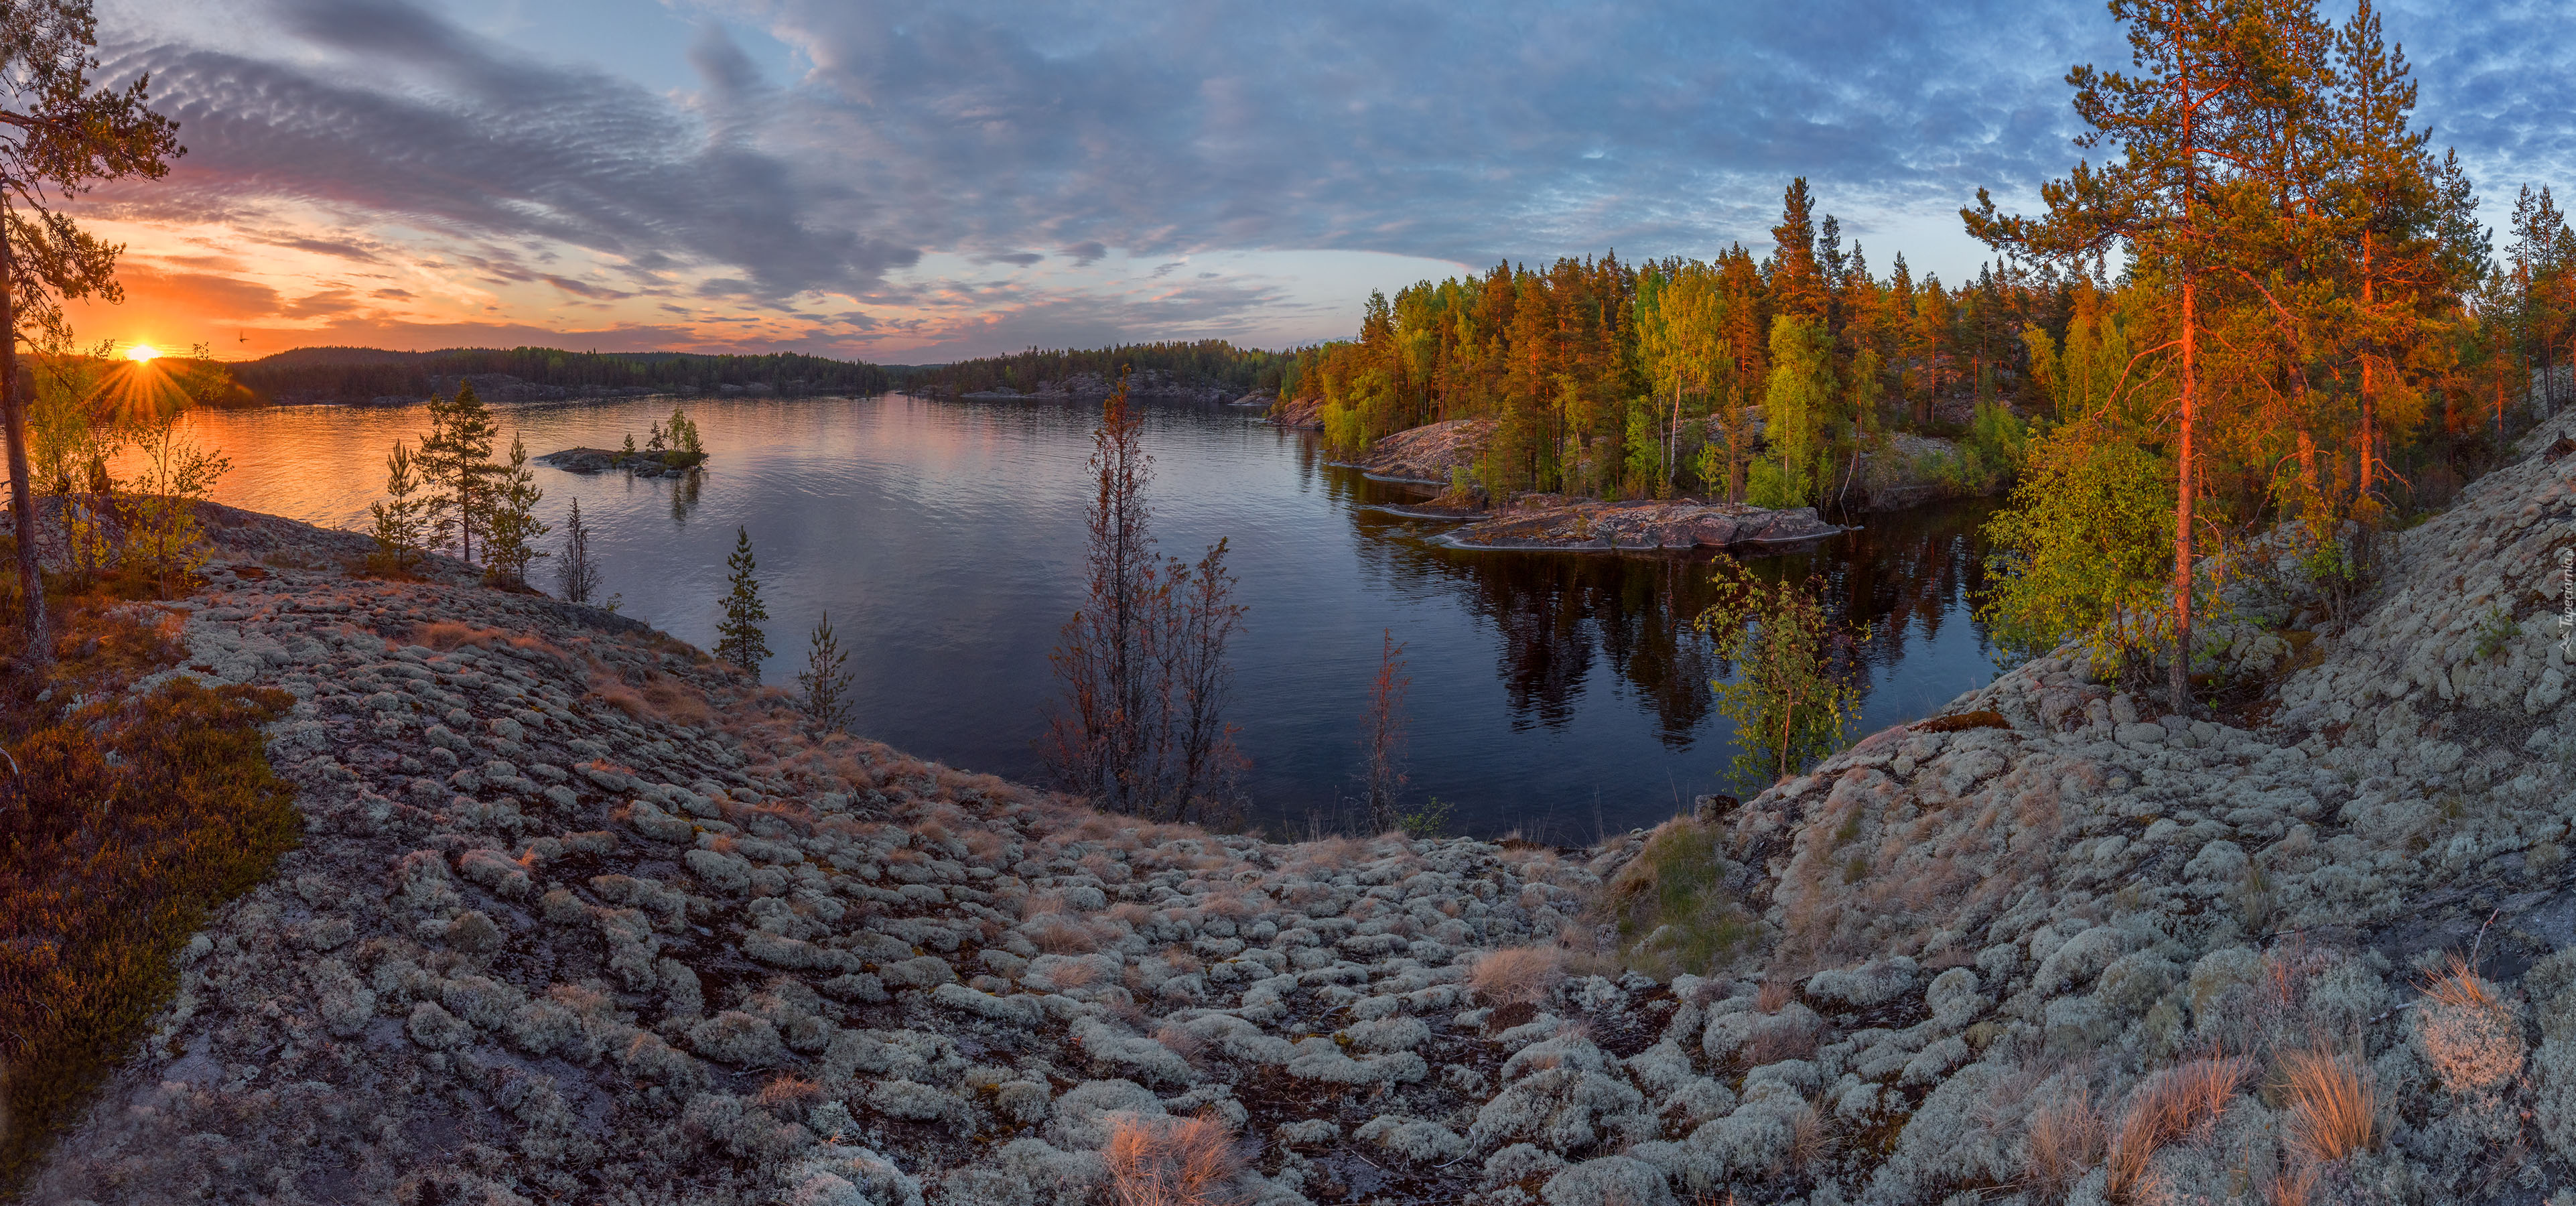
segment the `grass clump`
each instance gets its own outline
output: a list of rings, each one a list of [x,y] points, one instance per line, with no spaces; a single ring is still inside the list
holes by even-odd
[[[212,910],[262,880],[301,833],[290,788],[267,763],[262,726],[284,713],[292,699],[280,691],[233,686],[208,689],[184,677],[133,700],[32,718],[20,707],[11,721],[36,720],[12,748],[26,786],[0,820],[0,1072],[10,1118],[0,1138],[0,1191],[30,1171],[52,1133],[67,1125],[175,990],[178,952]]]
[[[1621,963],[1661,978],[1677,974],[1707,974],[1752,938],[1754,922],[1723,883],[1725,864],[1713,826],[1679,817],[1653,831],[1640,853],[1605,886],[1600,906],[1618,935]]]

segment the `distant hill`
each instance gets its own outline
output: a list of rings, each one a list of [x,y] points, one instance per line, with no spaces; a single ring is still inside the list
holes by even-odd
[[[307,347],[228,366],[234,379],[261,401],[278,404],[413,402],[469,382],[488,401],[522,401],[663,394],[867,395],[887,391],[894,379],[882,366],[793,353],[726,355],[668,352],[616,353],[574,352],[548,348],[456,349],[416,352],[350,347]]]

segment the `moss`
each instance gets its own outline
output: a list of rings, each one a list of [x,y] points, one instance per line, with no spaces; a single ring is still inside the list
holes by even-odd
[[[1723,883],[1728,864],[1721,856],[1715,827],[1679,818],[1656,829],[1636,858],[1605,886],[1596,911],[1606,913],[1618,935],[1622,963],[1662,978],[1677,974],[1707,974],[1741,949],[1754,934],[1754,920]]]
[[[264,879],[301,834],[291,789],[269,766],[261,727],[284,713],[292,699],[281,692],[230,686],[210,690],[182,677],[134,700],[43,719],[15,747],[27,784],[22,806],[0,816],[0,1029],[10,1126],[0,1138],[0,1191],[14,1186],[142,1034],[146,1022],[175,993],[180,950],[215,909]]]

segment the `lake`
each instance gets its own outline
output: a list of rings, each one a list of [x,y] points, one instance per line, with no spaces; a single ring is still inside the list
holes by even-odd
[[[1228,537],[1249,626],[1232,653],[1237,676],[1230,715],[1240,726],[1254,820],[1276,835],[1333,827],[1355,790],[1359,727],[1386,629],[1406,645],[1411,677],[1410,797],[1450,803],[1453,829],[1569,842],[1659,821],[1721,785],[1734,745],[1707,683],[1724,671],[1688,623],[1707,603],[1713,556],[1463,552],[1426,541],[1441,526],[1373,510],[1423,494],[1328,465],[1311,435],[1262,425],[1244,408],[1146,407],[1155,524],[1163,552],[1196,558],[1209,541]],[[766,682],[792,684],[816,618],[827,611],[851,657],[856,731],[928,759],[1035,782],[1042,774],[1032,746],[1053,691],[1046,655],[1080,598],[1085,468],[1097,406],[1036,402],[955,402],[892,395],[865,399],[711,399],[686,402],[711,456],[695,483],[537,469],[549,523],[579,498],[606,586],[627,613],[709,648],[737,526],[751,533],[772,618]],[[1962,504],[1873,520],[1806,553],[1757,559],[1759,566],[1823,579],[1839,614],[1872,625],[1863,732],[1918,717],[1994,677],[1990,648],[1969,610],[1983,579],[1982,505]],[[303,407],[191,413],[189,432],[232,458],[218,501],[360,531],[392,443],[426,429],[426,408]],[[670,413],[670,399],[496,406],[502,432],[521,432],[532,456],[576,445],[614,447]],[[551,586],[554,566],[540,561],[531,578]]]

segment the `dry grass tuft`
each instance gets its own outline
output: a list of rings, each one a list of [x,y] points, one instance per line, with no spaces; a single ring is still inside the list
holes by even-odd
[[[2454,954],[2446,967],[2426,980],[2415,1023],[2428,1058],[2448,1091],[2457,1094],[2487,1091],[2507,1083],[2521,1071],[2525,1055],[2520,1025],[2510,1005],[2468,967],[2467,962]]]
[[[499,629],[479,626],[457,621],[438,621],[423,626],[414,633],[413,642],[433,650],[448,651],[467,645],[486,646],[505,639],[505,634]]]
[[[2093,1104],[2089,1089],[2079,1088],[2041,1107],[2032,1117],[2027,1135],[2024,1184],[2036,1203],[2060,1202],[2077,1181],[2104,1156],[2108,1136],[2106,1124]]]
[[[1790,982],[1780,979],[1771,979],[1763,982],[1758,988],[1755,1005],[1757,1011],[1764,1014],[1776,1014],[1794,1000],[1795,988]]]
[[[760,1106],[771,1108],[788,1107],[800,1110],[822,1099],[824,1092],[815,1082],[790,1074],[774,1078],[762,1087],[755,1099]]]
[[[1111,1174],[1113,1195],[1117,1206],[1221,1206],[1238,1200],[1230,1184],[1244,1167],[1228,1130],[1220,1121],[1206,1116],[1178,1119],[1128,1115],[1117,1116],[1102,1154]]]
[[[2223,1112],[2229,1099],[2252,1072],[2252,1062],[2243,1056],[2193,1059],[2153,1075],[2133,1091],[2109,1155],[2107,1193],[2115,1201],[2135,1200],[2153,1187],[2149,1164],[2156,1150]]]
[[[2350,1059],[2323,1050],[2288,1051],[2279,1064],[2291,1113],[2285,1129],[2290,1147],[2308,1162],[2321,1165],[2375,1146],[2375,1124],[2378,1104],[2375,1079],[2367,1069],[2357,1069]]]
[[[1554,949],[1524,946],[1496,950],[1480,958],[1468,971],[1469,984],[1479,997],[1493,1005],[1537,1002],[1544,999],[1563,977],[1558,953]]]

